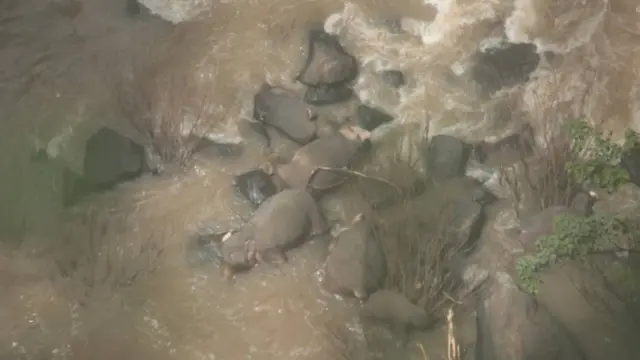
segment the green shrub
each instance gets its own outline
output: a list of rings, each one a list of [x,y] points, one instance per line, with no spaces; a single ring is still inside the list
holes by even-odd
[[[577,156],[567,164],[567,171],[577,182],[586,186],[594,186],[612,193],[621,185],[629,181],[629,175],[626,170],[619,166],[621,157],[624,152],[636,147],[640,144],[640,135],[630,130],[626,131],[624,145],[619,145],[611,141],[611,134],[606,134],[589,126],[585,121],[570,122],[569,133],[572,142],[571,149]]]
[[[557,216],[554,220],[554,234],[540,237],[536,240],[536,255],[521,257],[516,264],[516,271],[522,287],[530,293],[536,293],[540,273],[550,266],[581,257],[596,252],[616,249],[615,245],[620,239],[627,238],[637,241],[638,237],[631,229],[627,220],[615,215],[601,216],[595,215],[588,217],[576,216],[567,214]]]

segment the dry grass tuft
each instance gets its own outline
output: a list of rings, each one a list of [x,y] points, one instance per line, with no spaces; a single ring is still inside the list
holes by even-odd
[[[533,156],[523,156],[516,164],[502,168],[500,181],[505,184],[514,201],[516,214],[520,217],[523,210],[534,211],[539,211],[552,206],[570,206],[573,198],[580,188],[567,171],[567,164],[575,158],[567,129],[561,120],[566,117],[561,115],[567,111],[553,99],[546,99],[542,97],[535,99],[535,111],[530,115],[535,123],[540,124],[537,128],[540,146],[535,146]]]
[[[63,227],[62,236],[53,243],[53,256],[58,273],[53,275],[63,286],[63,291],[76,300],[80,305],[86,305],[97,296],[111,296],[119,290],[130,286],[156,270],[167,244],[168,234],[160,232],[125,240],[120,235],[128,224],[120,223],[114,217],[92,211],[86,211],[81,217],[70,219]]]
[[[539,211],[549,207],[558,205],[565,206],[570,206],[572,200],[579,188],[566,169],[567,164],[571,161],[573,156],[568,138],[563,133],[550,140],[545,148],[538,148],[533,156],[523,158],[517,163],[502,170],[500,180],[505,184],[514,202],[516,214],[520,217],[523,210],[532,210]]]
[[[390,193],[391,198],[387,198],[383,206],[378,206],[372,215],[374,226],[374,233],[384,248],[386,256],[388,273],[385,286],[401,293],[414,303],[422,307],[435,318],[445,317],[445,311],[457,288],[459,279],[452,271],[454,258],[468,244],[452,239],[456,235],[450,226],[453,222],[453,200],[459,194],[447,194],[429,184],[424,174],[419,173],[411,161],[391,162],[384,168],[375,173],[401,190]]]
[[[387,260],[388,276],[386,282],[386,287],[397,291],[403,294],[412,302],[422,307],[435,318],[443,317],[445,310],[457,288],[458,279],[451,270],[456,255],[463,249],[465,244],[451,246],[457,243],[450,238],[453,234],[449,228],[452,218],[451,210],[446,204],[434,202],[428,206],[413,206],[407,202],[391,209],[396,213],[391,217],[386,211],[380,214],[375,220],[375,234],[384,247]]]
[[[106,79],[117,107],[127,124],[132,127],[155,154],[160,156],[162,162],[184,164],[201,143],[202,137],[197,135],[208,133],[215,125],[215,120],[211,114],[212,104],[206,90],[200,87],[196,81],[192,81],[192,75],[167,71],[161,62],[144,63],[133,60],[128,76],[117,76],[112,79]]]

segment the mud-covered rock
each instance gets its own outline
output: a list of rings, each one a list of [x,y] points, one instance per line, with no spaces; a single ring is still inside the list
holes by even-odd
[[[361,312],[362,316],[372,318],[396,327],[400,327],[406,330],[421,329],[427,328],[432,323],[432,319],[428,315],[424,309],[412,303],[403,295],[390,290],[379,290],[371,295],[363,305]]]
[[[316,171],[317,167],[340,168],[347,168],[369,139],[362,138],[367,134],[362,135],[357,131],[343,128],[341,132],[323,136],[297,150],[290,163],[284,164],[277,167],[276,174],[287,186],[294,188],[304,188],[309,185],[316,189],[329,189],[342,183],[345,179],[343,175],[324,170]]]
[[[491,94],[505,87],[508,87],[525,82],[529,79],[529,75],[537,68],[540,58],[536,51],[536,47],[534,44],[522,43],[517,44],[507,43],[500,47],[487,49],[485,52],[479,51],[476,55],[476,60],[471,70],[472,78],[487,92]]]
[[[336,37],[325,32],[319,29],[311,29],[308,34],[308,40],[307,57],[305,65],[296,79],[300,82],[308,86],[316,87],[325,86],[333,86],[347,83],[355,80],[358,75],[358,64],[356,58],[346,52]]]
[[[554,318],[546,308],[536,302],[535,298],[518,290],[508,274],[498,272],[496,285],[492,288],[487,297],[477,308],[477,336],[475,360],[527,360],[531,359],[566,360],[586,360],[583,353],[563,327]]]
[[[305,93],[304,98],[305,102],[309,104],[318,106],[342,103],[348,101],[353,97],[354,93],[350,87],[340,85],[338,86],[330,86],[308,87]]]
[[[364,105],[359,105],[356,111],[356,117],[358,125],[362,128],[368,131],[372,131],[383,124],[391,122],[394,118],[390,115],[381,110]]]
[[[360,214],[350,227],[341,231],[334,241],[326,261],[324,277],[322,283],[323,288],[330,293],[345,295],[353,295],[361,300],[365,299],[380,286],[386,273],[386,261],[381,245],[372,233],[369,221]]]
[[[222,241],[222,251],[225,262],[231,272],[236,269],[250,267],[259,262],[274,260],[286,261],[285,251],[305,241],[310,235],[327,233],[328,227],[319,207],[311,195],[304,190],[290,189],[278,193],[266,200],[259,206],[250,220],[238,232],[231,234]]]
[[[254,97],[254,107],[253,116],[255,120],[279,130],[295,141],[300,144],[306,144],[314,138],[316,133],[316,127],[313,121],[315,118],[315,114],[311,108],[301,99],[280,88],[268,86],[265,83]]]
[[[384,83],[394,88],[399,88],[405,85],[406,81],[403,72],[396,70],[386,70],[380,73]]]
[[[277,193],[277,189],[269,174],[260,169],[254,169],[235,176],[233,180],[233,185],[237,192],[253,206],[257,208],[260,204],[270,197]]]
[[[423,159],[425,168],[428,174],[436,180],[445,180],[464,176],[466,167],[470,154],[470,146],[461,140],[449,135],[436,135],[429,140],[425,140],[425,144],[423,145],[424,153]]]

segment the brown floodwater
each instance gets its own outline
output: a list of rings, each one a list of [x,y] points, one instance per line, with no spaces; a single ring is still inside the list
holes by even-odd
[[[332,16],[325,28],[339,34],[347,50],[359,58],[363,68],[355,89],[362,101],[379,107],[394,115],[398,124],[414,124],[430,134],[452,133],[470,140],[492,139],[513,131],[524,120],[542,130],[569,117],[582,117],[619,133],[629,127],[640,131],[640,9],[633,0],[555,1],[516,0],[398,1],[360,0],[349,3],[333,0],[237,0],[217,3],[202,21],[173,25],[148,14],[126,15],[124,1],[93,0],[69,1],[3,0],[0,4],[0,181],[0,359],[263,359],[334,359],[336,346],[326,328],[342,327],[356,345],[363,345],[354,303],[321,293],[316,279],[327,247],[321,238],[293,252],[290,263],[279,267],[261,266],[226,283],[214,264],[194,265],[187,260],[188,239],[202,227],[225,230],[236,227],[251,214],[248,206],[237,199],[229,185],[233,175],[262,163],[261,146],[250,141],[242,158],[197,160],[183,172],[162,178],[146,178],[121,186],[72,210],[61,208],[62,165],[81,172],[83,142],[101,123],[128,129],[114,105],[110,86],[115,78],[126,75],[132,64],[147,56],[162,57],[159,76],[168,80],[158,94],[189,94],[174,98],[157,97],[165,106],[195,108],[205,102],[209,136],[235,141],[244,135],[237,125],[250,117],[252,96],[264,81],[299,90],[292,80],[304,61],[305,29]],[[462,73],[476,47],[492,44],[504,34],[513,41],[534,42],[541,51],[557,52],[556,61],[543,62],[529,82],[501,92],[489,101],[482,97]],[[407,75],[408,85],[398,92],[384,87],[374,73],[382,69],[400,69]],[[59,162],[46,164],[31,162],[31,153],[45,147]],[[398,34],[388,31],[387,21],[402,18],[407,32]],[[432,360],[442,351],[443,341],[438,334],[428,350]],[[506,104],[517,114],[506,121],[495,113]]]

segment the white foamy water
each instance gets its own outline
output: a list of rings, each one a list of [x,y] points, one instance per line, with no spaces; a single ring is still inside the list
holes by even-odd
[[[640,14],[634,1],[468,0],[399,1],[241,0],[217,4],[200,22],[182,23],[170,29],[153,18],[133,19],[122,16],[120,9],[97,0],[86,0],[82,13],[72,20],[39,9],[37,14],[13,1],[5,10],[23,16],[25,24],[18,26],[15,19],[3,19],[17,31],[3,49],[8,56],[1,60],[2,104],[6,109],[0,146],[6,154],[24,154],[34,138],[52,153],[71,163],[81,163],[82,154],[74,151],[86,134],[68,128],[78,122],[112,123],[120,119],[111,105],[97,105],[110,100],[104,91],[104,62],[121,62],[132,49],[148,44],[167,47],[157,57],[164,60],[157,75],[161,85],[151,95],[155,113],[185,114],[183,130],[190,128],[203,107],[208,137],[236,141],[243,135],[236,125],[252,116],[252,96],[265,80],[299,92],[301,86],[292,82],[304,62],[305,28],[322,23],[326,30],[339,36],[346,49],[360,60],[361,74],[353,87],[361,101],[394,114],[396,121],[373,136],[406,131],[402,150],[411,154],[423,136],[447,133],[469,140],[498,140],[528,121],[540,134],[570,118],[582,118],[613,131],[618,137],[628,127],[640,131]],[[106,290],[93,307],[78,310],[84,289],[81,280],[68,280],[75,291],[51,290],[49,274],[57,272],[47,255],[23,261],[42,269],[36,282],[11,287],[6,299],[17,311],[0,313],[13,328],[0,331],[0,339],[34,354],[52,352],[58,359],[141,358],[170,359],[330,359],[332,350],[322,330],[328,321],[356,329],[353,304],[328,297],[318,289],[316,275],[322,263],[322,246],[315,244],[299,250],[283,272],[264,267],[241,278],[232,287],[221,280],[217,268],[194,269],[184,264],[183,241],[197,229],[210,224],[235,227],[239,213],[247,217],[247,208],[234,202],[228,186],[233,174],[249,168],[262,160],[254,151],[240,162],[203,165],[177,178],[116,188],[109,203],[93,209],[109,219],[103,246],[117,248],[123,263],[141,239],[158,239],[161,229],[171,228],[160,268],[126,290]],[[52,183],[22,157],[1,160],[2,172],[13,188],[2,195],[3,225],[13,230],[23,221],[27,229],[41,229],[40,222],[57,223],[60,216]],[[476,50],[495,47],[505,41],[534,43],[539,53],[554,52],[558,56],[540,65],[527,83],[501,90],[489,99],[481,95],[468,73]],[[383,70],[403,70],[408,84],[399,90],[387,88],[377,74]],[[51,30],[24,37],[35,45],[38,41],[56,46],[29,47],[18,41],[30,24],[46,22]],[[19,67],[22,58],[34,58],[42,52],[47,54],[40,65]],[[40,314],[38,331],[27,324],[33,313]],[[386,20],[398,20],[404,32],[391,31]],[[81,119],[68,113],[93,106]],[[496,114],[506,106],[513,115],[507,119]],[[17,262],[15,278],[27,277]],[[82,47],[71,34],[73,29],[83,37]],[[18,351],[0,341],[0,351]],[[29,77],[32,68],[40,70],[39,77]],[[25,78],[9,77],[8,68]],[[49,71],[65,69],[54,77]]]

